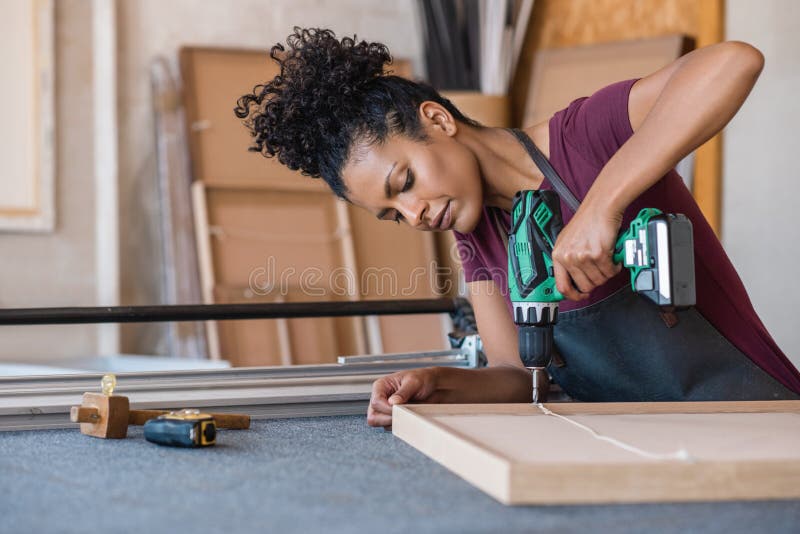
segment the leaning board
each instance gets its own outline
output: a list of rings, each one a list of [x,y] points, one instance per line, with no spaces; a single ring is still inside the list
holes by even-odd
[[[666,454],[682,448],[689,452],[690,460],[656,460],[645,458],[601,440],[563,420],[544,414],[533,404],[436,405],[406,405],[393,408],[393,434],[506,505],[741,500],[800,498],[800,401],[757,401],[747,402],[625,403],[567,403],[546,405],[550,410],[588,426],[600,433],[651,452]]]

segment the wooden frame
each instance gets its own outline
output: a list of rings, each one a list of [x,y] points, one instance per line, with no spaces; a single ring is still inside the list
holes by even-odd
[[[800,497],[800,401],[753,401],[741,402],[631,403],[567,403],[546,405],[555,413],[579,420],[602,434],[663,453],[684,446],[690,460],[652,460],[595,439],[591,434],[544,413],[533,404],[455,405],[415,405],[393,407],[393,433],[397,436],[504,504],[550,504],[779,499]],[[677,431],[664,442],[658,442],[658,432]]]
[[[259,251],[281,247],[282,257],[276,260],[276,269],[280,271],[284,261],[290,266],[286,272],[291,273],[309,266],[323,267],[326,273],[339,266],[355,271],[348,263],[353,254],[347,213],[340,202],[323,189],[312,191],[300,191],[289,188],[245,188],[209,185],[196,180],[192,186],[195,224],[203,303],[253,301],[275,302],[277,298],[302,299],[304,294],[293,279],[292,286],[274,288],[263,294],[254,293],[252,274],[264,263]],[[317,318],[312,319],[265,320],[255,329],[251,323],[232,322],[225,327],[214,321],[207,322],[207,335],[211,359],[229,358],[238,365],[276,364],[280,362],[303,363],[322,363],[308,360],[318,353],[331,361],[342,353],[364,353],[363,326],[361,318]],[[289,213],[284,219],[270,215],[269,209],[281,204],[308,208],[319,207],[319,217],[293,229]],[[237,337],[249,340],[245,345],[259,348],[258,353],[245,356],[235,349]],[[271,221],[266,224],[257,224],[255,216]],[[278,351],[264,362],[268,349]],[[304,323],[311,334],[300,334]],[[290,231],[280,231],[281,220]],[[353,300],[356,295],[347,294],[346,299]],[[257,205],[260,214],[252,212]],[[289,294],[280,294],[285,288]],[[219,217],[224,214],[224,223]]]
[[[55,226],[55,152],[55,99],[54,5],[53,0],[36,0],[15,5],[18,9],[29,10],[29,26],[21,26],[18,33],[5,33],[0,43],[10,56],[21,63],[7,66],[16,73],[5,80],[7,86],[3,93],[7,105],[14,109],[3,108],[6,126],[23,129],[5,138],[4,145],[7,150],[0,153],[4,160],[5,172],[12,176],[4,176],[3,181],[10,180],[0,190],[0,231],[28,231],[51,232]],[[28,118],[18,117],[16,113],[25,113],[26,107],[29,112]],[[28,155],[27,161],[20,161],[18,157]],[[13,175],[14,169],[24,174],[20,176]],[[23,128],[31,128],[27,133]]]

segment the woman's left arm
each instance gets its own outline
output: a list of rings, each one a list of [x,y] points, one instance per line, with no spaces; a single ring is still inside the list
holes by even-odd
[[[624,212],[628,205],[661,178],[685,156],[721,130],[738,111],[757,80],[764,63],[763,55],[755,48],[743,42],[726,42],[693,51],[660,70],[636,82],[630,90],[628,113],[634,133],[609,160],[596,179],[575,215],[559,236],[553,251],[554,272],[558,289],[570,300],[580,300],[619,271],[620,267],[612,264],[611,255]]]

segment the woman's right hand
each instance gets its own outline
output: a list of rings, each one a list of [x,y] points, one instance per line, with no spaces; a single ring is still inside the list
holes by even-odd
[[[370,402],[367,414],[367,421],[370,426],[390,427],[392,422],[392,406],[413,401],[430,401],[433,394],[436,390],[438,368],[422,368],[397,372],[378,379],[373,384]]]

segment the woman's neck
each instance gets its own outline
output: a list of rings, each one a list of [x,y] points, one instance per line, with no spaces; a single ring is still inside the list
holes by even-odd
[[[507,129],[490,127],[478,128],[462,125],[457,135],[461,136],[460,141],[470,148],[478,161],[483,188],[484,205],[498,207],[510,212],[514,195],[521,190],[538,189],[545,177],[534,163],[521,143]],[[549,156],[549,142],[548,121],[524,129],[545,156]]]

